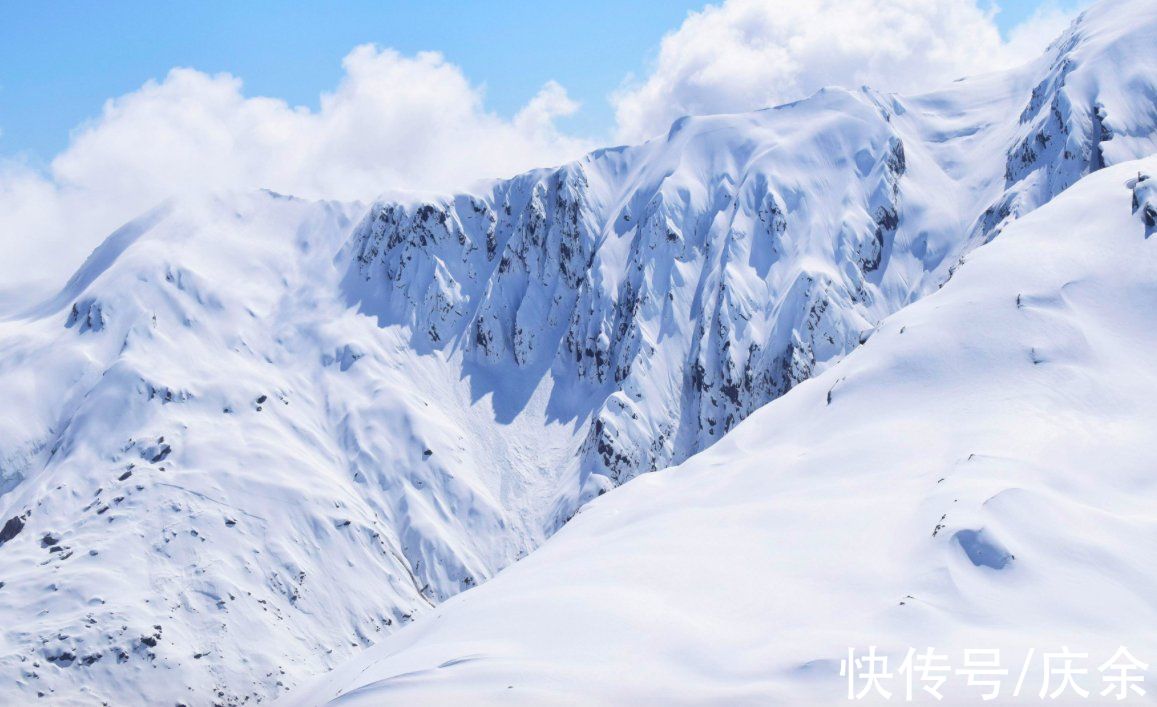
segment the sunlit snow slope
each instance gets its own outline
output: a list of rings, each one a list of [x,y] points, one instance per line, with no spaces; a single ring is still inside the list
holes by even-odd
[[[680,467],[641,477],[591,504],[539,550],[478,589],[454,598],[298,697],[302,705],[342,696],[340,704],[566,703],[663,704],[727,702],[803,704],[848,702],[839,660],[875,644],[898,665],[909,647],[935,647],[959,662],[964,648],[1001,648],[1012,670],[1004,695],[1008,698],[1027,649],[1056,651],[1063,645],[1106,659],[1122,644],[1143,660],[1157,657],[1157,569],[1151,561],[1157,551],[1157,368],[1157,247],[1155,178],[1130,189],[1139,171],[1157,176],[1157,158],[1095,173],[973,254],[943,290],[887,319],[868,343],[832,369],[753,414],[725,439]],[[953,704],[981,694],[957,677],[941,691]],[[1035,699],[1043,676],[1036,665],[1023,694]]]
[[[587,501],[637,476],[682,462],[717,442],[752,412],[826,370],[870,337],[879,321],[943,286],[966,255],[1091,172],[1157,151],[1157,5],[1148,0],[1105,0],[1090,10],[1037,61],[1014,71],[962,80],[941,91],[913,98],[831,88],[797,103],[747,114],[685,118],[645,145],[603,149],[573,163],[483,185],[468,195],[399,197],[368,205],[309,202],[266,192],[210,198],[177,197],[110,236],[55,298],[0,322],[0,675],[0,702],[25,702],[40,694],[57,700],[239,703],[273,698],[373,644],[431,607],[482,582],[540,545]],[[724,584],[744,567],[721,561],[694,569]]]

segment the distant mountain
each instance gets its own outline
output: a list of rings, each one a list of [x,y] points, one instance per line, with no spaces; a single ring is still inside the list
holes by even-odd
[[[338,663],[538,547],[588,501],[643,473],[682,463],[711,446],[756,410],[830,368],[871,337],[884,319],[944,286],[968,254],[1093,171],[1157,153],[1157,8],[1138,0],[1106,0],[1082,16],[1038,61],[1015,71],[961,80],[943,91],[912,98],[831,88],[797,103],[748,114],[683,118],[664,136],[640,146],[605,149],[557,169],[531,172],[471,194],[383,201],[370,206],[304,201],[268,192],[203,199],[177,197],[110,236],[57,297],[0,325],[0,664],[18,678],[0,686],[0,701],[23,702],[39,693],[58,699],[202,703],[209,694],[226,704],[269,699]],[[752,434],[782,441],[778,426],[819,424],[768,411],[769,425]],[[831,444],[858,429],[844,422],[824,428]],[[701,583],[743,568],[697,568]],[[1089,223],[1118,216],[1086,200]],[[637,500],[650,477],[613,496]],[[774,409],[804,411],[802,393]],[[799,533],[824,520],[798,515]]]

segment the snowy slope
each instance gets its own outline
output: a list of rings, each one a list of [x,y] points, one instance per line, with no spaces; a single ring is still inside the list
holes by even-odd
[[[1122,644],[1147,663],[1157,656],[1154,554],[1157,550],[1157,446],[1157,374],[1152,366],[1157,340],[1157,244],[1142,212],[1157,196],[1143,181],[1135,209],[1129,184],[1139,171],[1157,176],[1157,157],[1095,173],[1043,208],[1009,226],[999,239],[975,252],[942,291],[887,319],[868,343],[827,372],[753,414],[721,442],[675,469],[641,477],[589,505],[539,550],[478,589],[454,598],[296,698],[298,704],[317,704],[342,694],[341,705],[486,703],[752,703],[846,703],[840,660],[875,644],[898,665],[909,647],[933,646],[959,662],[964,648],[1001,648],[1012,673],[1003,693],[1008,698],[1027,649],[1057,650],[1063,645],[1098,658],[1083,687],[1101,689],[1096,667]],[[957,678],[941,691],[958,702],[980,694]],[[1025,694],[1035,701],[1042,677],[1038,664],[1027,678]]]
[[[543,404],[531,395],[526,417],[496,424],[489,406],[476,402],[445,358],[412,353],[401,334],[355,313],[338,297],[340,270],[332,261],[364,207],[304,202],[266,194],[168,205],[118,233],[93,256],[61,296],[30,319],[0,323],[0,447],[3,451],[3,520],[19,533],[0,545],[3,664],[22,679],[0,684],[0,701],[27,699],[35,691],[66,699],[110,699],[126,690],[151,700],[177,701],[217,693],[222,703],[264,698],[368,644],[446,596],[471,586],[542,542],[538,480],[577,444],[570,429],[544,422]],[[354,595],[346,591],[367,581],[375,591]],[[177,676],[155,681],[158,668]]]
[[[681,462],[711,445],[758,408],[832,365],[870,336],[880,320],[939,288],[966,254],[1091,171],[1155,151],[1157,8],[1137,0],[1107,0],[1090,11],[1038,61],[1017,71],[959,81],[943,91],[911,98],[832,88],[795,104],[749,114],[681,119],[667,135],[640,146],[605,149],[572,164],[486,185],[468,195],[393,198],[369,206],[303,201],[270,193],[174,200],[113,234],[55,299],[0,321],[0,668],[17,679],[0,682],[0,701],[113,699],[128,692],[148,701],[254,701],[280,695],[530,552],[592,498],[644,472]]]

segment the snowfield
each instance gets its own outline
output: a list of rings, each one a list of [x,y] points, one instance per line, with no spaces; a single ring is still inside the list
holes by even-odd
[[[1009,697],[1026,651],[1070,648],[1106,660],[1121,644],[1147,663],[1157,656],[1157,578],[1151,558],[1157,550],[1157,447],[1153,444],[1157,415],[1157,326],[1157,240],[1131,207],[1130,176],[1157,173],[1157,158],[1101,170],[1010,227],[994,242],[976,251],[943,290],[886,319],[869,341],[842,362],[753,414],[719,443],[674,469],[638,478],[590,504],[540,549],[477,589],[456,597],[290,701],[295,704],[360,704],[745,703],[815,704],[848,702],[839,667],[850,646],[861,654],[873,645],[899,665],[909,647],[934,647],[958,659],[965,648],[1000,648],[1012,673],[1002,694]],[[985,693],[957,678],[941,690],[952,704]],[[1043,676],[1036,665],[1022,694],[1035,701]],[[1095,665],[1083,687],[1102,690]]]
[[[795,103],[745,114],[680,118],[666,135],[451,195],[393,195],[371,204],[312,202],[270,192],[174,198],[111,235],[53,299],[0,316],[0,676],[0,703],[212,703],[381,701],[829,702],[844,699],[838,661],[873,644],[898,661],[907,647],[1055,650],[1059,643],[1097,655],[1120,644],[1154,660],[1151,499],[1154,266],[1157,166],[1157,6],[1150,0],[1101,0],[1034,61],[1014,71],[968,78],[921,97],[832,88]]]

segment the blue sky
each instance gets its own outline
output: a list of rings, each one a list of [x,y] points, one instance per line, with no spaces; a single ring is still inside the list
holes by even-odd
[[[370,42],[408,53],[436,49],[461,68],[472,83],[485,86],[487,108],[509,118],[549,80],[558,80],[583,107],[576,115],[558,120],[560,127],[577,134],[608,135],[615,117],[606,97],[630,74],[644,74],[655,56],[660,38],[705,3],[682,0],[589,0],[579,3],[493,1],[488,3],[335,1],[331,2],[229,2],[161,3],[140,1],[48,3],[0,0],[0,155],[20,155],[33,164],[42,164],[67,146],[70,129],[99,114],[104,100],[136,90],[148,79],[162,79],[172,66],[190,66],[209,73],[228,72],[244,79],[246,95],[275,95],[295,105],[317,106],[319,92],[333,89],[342,74],[341,59],[357,44]],[[1002,0],[996,22],[1004,32],[1031,16],[1043,0]]]

